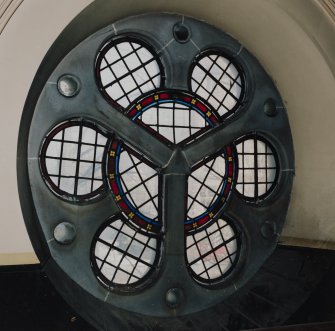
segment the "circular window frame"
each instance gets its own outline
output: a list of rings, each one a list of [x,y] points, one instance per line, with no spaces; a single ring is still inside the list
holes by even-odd
[[[243,64],[243,62],[238,59],[236,55],[232,54],[230,50],[222,45],[212,46],[202,50],[195,56],[189,69],[188,80],[188,87],[190,92],[191,90],[194,94],[192,87],[192,74],[199,61],[203,59],[212,55],[222,56],[233,64],[237,71],[241,80],[241,90],[239,99],[231,110],[227,110],[225,114],[219,116],[222,121],[236,115],[243,109],[245,104],[249,98],[249,94],[252,92],[249,86],[253,86],[252,82],[253,80],[247,68]],[[203,100],[213,108],[209,101],[202,97]],[[220,104],[221,106],[223,101],[221,101]]]
[[[263,194],[257,197],[250,197],[246,196],[238,191],[236,187],[239,183],[237,181],[234,189],[235,193],[248,203],[253,204],[263,204],[272,199],[273,195],[277,192],[280,180],[279,179],[281,171],[281,165],[279,153],[278,149],[275,148],[271,141],[271,138],[267,136],[261,132],[250,132],[234,141],[234,144],[237,155],[239,155],[237,149],[237,145],[249,139],[260,141],[264,143],[270,150],[274,158],[276,167],[275,171],[275,175],[272,183],[270,188]],[[239,164],[237,168],[239,171]],[[259,185],[259,183],[256,184]]]
[[[113,47],[118,44],[124,42],[133,42],[138,44],[145,48],[153,57],[157,64],[159,68],[160,72],[160,85],[157,89],[164,88],[165,84],[165,72],[164,67],[159,51],[156,50],[154,43],[150,44],[150,41],[145,38],[139,34],[133,33],[125,35],[121,35],[110,38],[104,41],[99,48],[96,53],[94,66],[95,76],[95,80],[98,88],[100,92],[103,96],[106,101],[121,112],[125,112],[137,99],[142,97],[143,93],[139,95],[139,96],[129,103],[127,107],[121,106],[117,101],[113,100],[105,90],[101,83],[100,72],[100,66],[105,54]],[[154,89],[144,93],[148,93],[154,91]]]
[[[221,212],[210,222],[203,227],[196,229],[196,230],[185,233],[185,238],[191,235],[195,235],[200,232],[205,230],[210,227],[221,219],[225,222],[231,227],[235,234],[235,238],[237,246],[236,256],[233,262],[227,271],[220,276],[216,278],[212,279],[205,279],[199,276],[193,271],[187,258],[187,247],[185,253],[185,260],[190,274],[192,278],[202,286],[210,290],[221,289],[228,284],[233,281],[236,276],[242,271],[247,259],[248,242],[245,233],[240,226],[238,221],[232,217],[227,215],[225,212]],[[217,248],[211,246],[211,255]],[[226,242],[222,245],[226,246]]]
[[[56,124],[47,131],[42,142],[41,142],[39,154],[39,164],[40,172],[48,189],[57,197],[65,201],[72,203],[77,203],[81,204],[90,203],[104,198],[107,193],[107,188],[108,186],[105,174],[105,167],[107,155],[106,151],[109,145],[110,135],[103,127],[87,118],[83,119],[83,118],[76,117],[74,118],[70,118]],[[102,181],[101,186],[90,193],[81,195],[71,194],[58,188],[49,177],[45,161],[46,157],[46,153],[50,142],[58,133],[70,127],[77,126],[77,125],[87,127],[95,131],[106,138],[106,142],[101,162],[101,177]],[[77,155],[76,162],[81,162]],[[93,164],[95,164],[94,160]]]
[[[142,228],[137,226],[124,216],[123,213],[119,213],[112,216],[102,223],[94,235],[90,247],[90,258],[92,270],[95,276],[99,281],[100,284],[110,291],[123,295],[137,294],[151,286],[155,281],[161,272],[160,267],[162,263],[162,252],[163,248],[161,235],[150,232],[145,232]],[[141,278],[136,282],[129,284],[122,284],[114,283],[107,279],[105,275],[102,274],[98,265],[97,266],[95,251],[95,246],[100,236],[105,229],[117,220],[121,220],[124,224],[133,230],[150,238],[154,238],[157,242],[155,258],[149,271]]]
[[[19,191],[25,215],[26,222],[33,239],[33,243],[42,259],[45,257],[46,267],[58,289],[66,294],[66,288],[73,288],[73,293],[86,293],[80,296],[86,298],[85,302],[97,302],[102,304],[95,311],[89,311],[89,318],[97,325],[108,325],[108,321],[112,321],[117,313],[118,309],[128,310],[126,304],[118,297],[111,292],[105,291],[101,287],[94,285],[89,289],[87,283],[83,284],[78,283],[77,274],[71,272],[71,278],[67,273],[72,267],[67,265],[68,270],[64,267],[58,245],[46,241],[48,232],[45,230],[48,226],[44,219],[40,219],[38,211],[40,205],[36,203],[36,187],[30,185],[29,176],[32,172],[34,164],[29,162],[30,152],[28,149],[29,141],[29,126],[33,130],[36,126],[36,122],[33,115],[39,112],[42,108],[47,109],[51,107],[45,107],[45,93],[52,88],[51,84],[45,84],[48,79],[57,78],[60,72],[65,71],[69,59],[79,52],[83,45],[87,46],[90,43],[96,38],[100,38],[100,44],[103,38],[112,31],[111,26],[105,29],[103,33],[98,29],[101,27],[101,22],[97,23],[95,27],[89,27],[89,34],[86,30],[86,36],[95,33],[94,35],[84,41],[66,55],[66,52],[75,45],[83,40],[83,32],[78,30],[76,37],[75,42],[72,41],[64,47],[61,43],[62,37],[69,41],[69,35],[63,34],[57,41],[46,57],[37,76],[33,83],[32,88],[27,100],[23,118],[22,131],[20,132],[18,160],[23,160],[22,165],[18,165],[18,177],[20,190]],[[255,254],[256,248],[253,244],[253,241],[257,241],[259,245],[257,252],[261,251],[260,247],[265,247],[267,252],[272,251],[276,243],[274,238],[262,238],[260,233],[254,230],[253,226],[259,227],[264,220],[260,217],[259,219],[249,219],[250,227],[245,229],[246,237],[252,233],[254,236],[249,243],[248,238],[245,240],[248,245],[248,249],[246,253],[247,260],[255,262],[252,268],[248,263],[244,263],[241,267],[242,272],[234,274],[234,279],[225,281],[223,286],[217,289],[210,291],[197,287],[197,291],[191,291],[187,286],[187,282],[175,285],[180,286],[185,283],[185,291],[188,291],[189,300],[196,303],[199,297],[195,297],[197,293],[210,293],[210,303],[212,306],[236,292],[236,288],[242,287],[245,283],[256,271],[264,261],[264,257],[267,253],[260,257]],[[223,40],[233,44],[236,49],[236,55],[244,66],[246,63],[251,66],[250,70],[251,74],[255,80],[255,86],[251,86],[251,91],[254,87],[254,94],[257,95],[256,85],[259,84],[259,76],[253,74],[260,72],[262,78],[266,83],[273,84],[262,68],[257,68],[257,61],[249,54],[247,50],[241,48],[237,41],[232,42],[232,38],[220,31],[220,36],[224,36]],[[293,151],[290,131],[288,130],[288,136],[282,140],[283,145],[288,142],[287,147],[282,151],[277,151],[282,158],[281,152],[289,155],[284,165],[286,169],[293,169]],[[131,319],[132,313],[148,314],[139,303],[139,296],[133,294],[132,298],[133,302],[131,308],[126,314]],[[165,317],[169,315],[170,311],[164,305],[165,303],[164,298],[156,297],[158,306],[163,302],[164,309],[160,307],[154,312],[155,316]],[[189,306],[186,307],[182,305],[175,309],[178,316],[189,314],[199,310],[199,307]],[[237,114],[240,116],[232,116],[222,124],[228,128],[228,124],[233,123],[233,117],[240,120],[246,112],[248,106],[245,103]],[[283,174],[283,180],[289,184],[285,187],[281,186],[283,194],[289,193],[292,182],[292,173]],[[276,220],[279,232],[283,222],[286,211],[278,208],[274,208],[278,213]],[[192,30],[198,23],[204,30],[213,29],[217,33],[216,27],[206,26],[205,23],[197,21],[194,24],[193,19],[187,18]],[[83,95],[83,91],[87,91],[86,80],[80,79],[83,83],[82,90],[75,98],[71,98],[71,100],[77,100]],[[60,57],[52,58],[53,51],[61,52],[64,56],[64,61],[58,63]],[[148,14],[148,16],[153,15],[161,17],[169,17],[170,20],[177,20],[176,16],[163,14]],[[276,118],[283,123],[288,123],[284,113],[279,113]],[[133,24],[136,17],[131,19],[127,19],[121,22],[126,28],[128,24]],[[281,105],[281,100],[274,86],[273,95],[276,101]],[[235,196],[230,201],[229,207],[236,207]],[[103,122],[103,115],[97,114],[98,121]],[[77,241],[70,247],[79,246],[81,242]],[[187,145],[185,152],[192,156]],[[64,253],[65,251],[69,252],[72,250],[62,247]],[[233,216],[236,211],[232,210],[228,214]],[[115,20],[110,20],[105,22],[106,25]],[[106,118],[112,120],[105,111]],[[206,134],[205,140],[212,135]],[[148,289],[148,294],[151,290],[155,284]],[[83,234],[78,231],[78,238]],[[57,273],[57,277],[53,276],[53,272]],[[145,15],[141,15],[140,21],[142,20]],[[103,105],[103,101],[97,105],[99,106]],[[32,234],[37,229],[38,234]],[[32,140],[37,136],[33,134]],[[98,310],[106,312],[101,314]],[[112,306],[116,311],[111,311]],[[99,109],[102,113],[105,109]],[[244,230],[244,224],[240,225]],[[82,308],[81,311],[85,311],[86,308]],[[231,133],[227,132],[230,138]],[[106,314],[107,310],[111,315]],[[164,291],[165,287],[160,287]],[[23,194],[27,193],[28,197]],[[86,47],[86,51],[90,48]],[[99,319],[95,318],[99,315]],[[252,66],[256,64],[255,68]]]

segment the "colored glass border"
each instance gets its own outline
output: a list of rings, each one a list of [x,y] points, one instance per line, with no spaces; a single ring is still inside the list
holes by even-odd
[[[121,183],[119,171],[119,165],[120,155],[123,149],[136,157],[151,168],[155,169],[155,165],[150,162],[150,161],[130,147],[119,140],[113,139],[110,145],[108,154],[107,167],[109,185],[114,197],[115,201],[119,207],[127,216],[130,220],[143,229],[156,233],[160,231],[162,225],[161,220],[161,209],[158,205],[158,216],[157,221],[148,217],[147,217],[137,210],[129,200],[123,190]],[[159,183],[158,196],[158,201],[160,201],[161,191],[160,184]],[[159,177],[158,182],[160,183]]]
[[[235,182],[236,173],[237,169],[236,164],[236,154],[235,149],[233,145],[229,145],[220,151],[214,154],[195,165],[192,169],[192,172],[198,169],[205,164],[219,156],[223,155],[225,162],[225,166],[226,170],[224,178],[224,182],[216,200],[208,207],[207,211],[195,218],[185,220],[185,231],[188,232],[203,228],[207,224],[211,224],[216,215],[219,213],[226,204],[229,199],[232,190],[236,183]]]
[[[134,121],[144,127],[160,140],[168,144],[172,144],[172,142],[144,123],[138,117],[147,110],[153,107],[161,104],[174,102],[189,107],[203,117],[208,125],[208,126],[201,129],[179,143],[180,144],[185,144],[193,140],[205,132],[216,126],[220,121],[219,116],[215,110],[210,107],[208,103],[204,102],[200,97],[194,94],[176,90],[161,90],[159,91],[152,92],[136,102],[129,110],[126,114]]]

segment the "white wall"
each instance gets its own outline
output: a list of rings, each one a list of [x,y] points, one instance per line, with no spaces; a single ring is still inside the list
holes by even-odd
[[[0,125],[0,146],[1,150],[0,167],[0,180],[3,188],[0,192],[0,209],[1,213],[0,228],[0,264],[10,263],[12,258],[14,263],[21,263],[21,260],[35,260],[34,254],[23,255],[22,258],[7,254],[12,253],[33,252],[24,224],[18,197],[16,178],[16,146],[21,114],[27,94],[37,69],[49,47],[67,24],[84,8],[92,1],[88,0],[59,0],[55,1],[39,0],[23,1],[4,29],[0,37],[0,94],[2,118]]]

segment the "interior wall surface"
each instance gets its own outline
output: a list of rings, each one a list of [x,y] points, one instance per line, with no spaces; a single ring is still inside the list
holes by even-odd
[[[103,1],[97,0],[101,6],[105,6],[111,18],[111,23],[124,17],[153,11],[182,13],[208,22],[230,34],[255,55],[274,81],[285,103],[290,121],[295,151],[295,176],[291,202],[281,241],[292,244],[303,241],[307,246],[317,242],[319,246],[333,248],[335,240],[335,204],[331,202],[335,194],[335,177],[333,171],[335,164],[335,153],[332,152],[335,135],[334,125],[335,121],[335,24],[322,5],[321,1],[311,0],[255,0],[251,1],[237,0],[193,0],[192,2],[185,0],[156,1],[146,0]],[[1,152],[1,168],[0,179],[3,186],[0,195],[0,208],[2,215],[0,222],[0,264],[37,262],[25,228],[17,191],[16,166],[16,153],[17,139],[21,115],[27,94],[38,67],[48,49],[67,24],[92,1],[88,0],[56,1],[48,0],[27,0],[21,2],[10,17],[0,36],[0,96],[3,119],[0,124]],[[3,1],[0,6],[5,4],[11,1]]]
[[[18,7],[10,7],[9,1],[2,1],[2,7],[6,5],[11,14],[5,12],[1,18],[11,16],[7,23],[3,28],[0,38],[0,90],[1,110],[3,118],[0,124],[1,154],[0,164],[1,170],[0,178],[3,188],[0,194],[0,208],[1,212],[0,227],[0,264],[17,264],[38,262],[29,239],[23,220],[18,194],[16,174],[16,154],[18,133],[22,111],[31,84],[38,68],[50,46],[68,23],[92,1],[88,0],[75,0],[71,1],[61,0],[56,1],[42,0],[21,1]]]

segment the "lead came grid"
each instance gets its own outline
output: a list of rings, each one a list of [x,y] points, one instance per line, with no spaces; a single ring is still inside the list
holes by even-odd
[[[152,237],[143,235],[138,229],[131,227],[123,220],[117,219],[106,226],[100,234],[95,240],[94,245],[94,256],[100,275],[103,276],[101,280],[109,287],[113,284],[120,285],[126,285],[135,283],[145,277],[152,268],[155,262],[157,251],[157,239]]]
[[[242,78],[234,64],[226,58],[220,55],[213,54],[203,57],[197,61],[193,69],[191,76],[191,87],[192,91],[208,101],[211,105],[221,116],[231,112],[236,106],[240,105],[242,97]]]
[[[169,102],[161,103],[144,111],[139,117],[140,120],[154,130],[167,139],[175,144],[180,143],[208,125],[207,120],[190,106],[179,103],[174,101],[175,102]]]
[[[161,72],[157,60],[157,55],[153,55],[149,50],[139,43],[126,41],[119,42],[107,45],[107,51],[103,49],[99,54],[98,59],[98,64],[101,63],[98,69],[99,83],[103,89],[111,99],[120,105],[125,108],[134,100],[141,95],[158,87],[161,85]]]
[[[187,235],[186,239],[187,261],[188,265],[196,279],[208,282],[214,281],[227,275],[236,263],[239,249],[238,235],[228,223],[228,222],[222,219],[218,219],[215,223],[203,230],[194,234]]]
[[[220,194],[226,179],[226,161],[223,155],[220,155],[209,161],[191,173],[188,179],[188,201],[187,218],[191,219],[195,218],[208,211],[211,206],[220,198]]]
[[[47,176],[54,185],[56,193],[62,194],[66,193],[73,196],[79,197],[85,195],[92,195],[103,185],[102,172],[102,164],[107,138],[93,129],[81,122],[65,128],[61,130],[53,136],[53,130],[49,135],[51,139],[47,138],[44,144],[48,144],[46,150],[45,155],[40,156],[45,161]]]
[[[145,216],[157,222],[158,220],[158,174],[155,170],[135,156],[131,149],[126,147],[121,150],[119,161],[119,173],[115,175],[119,176],[124,194],[132,204],[135,210],[140,212]]]
[[[261,140],[255,134],[253,137],[249,137],[244,139],[236,145],[238,156],[239,166],[237,183],[236,188],[239,193],[248,198],[255,199],[264,198],[267,193],[272,189],[275,184],[277,176],[277,171],[278,171],[275,157],[271,148],[265,141]]]

